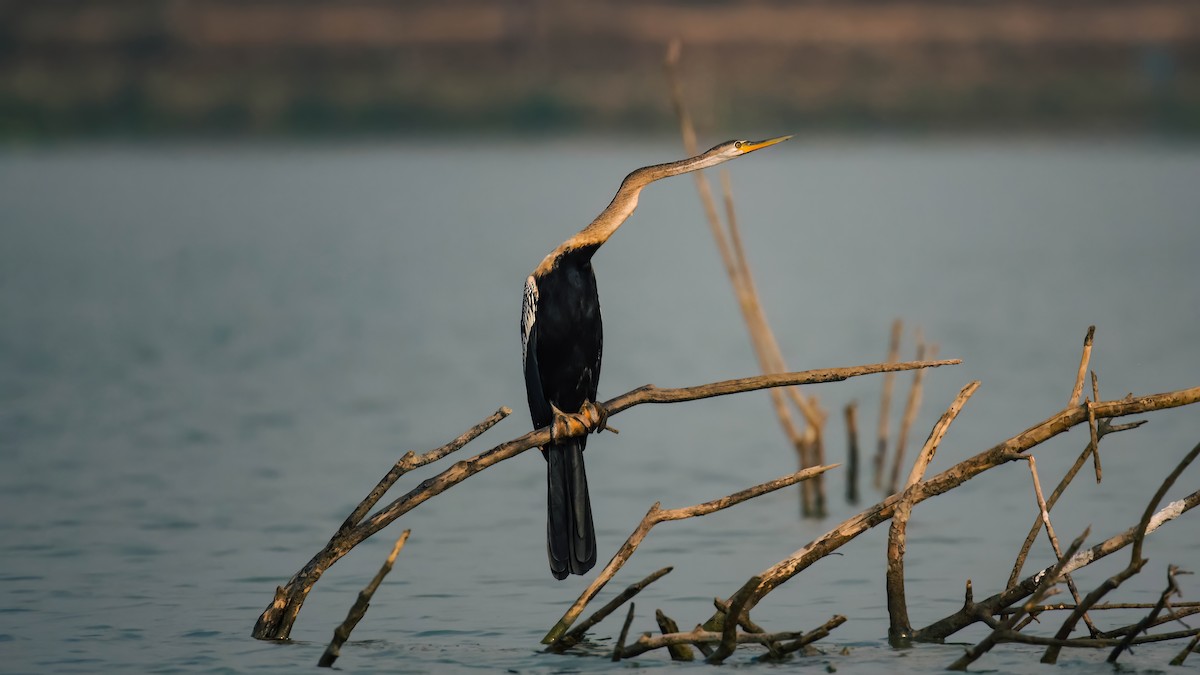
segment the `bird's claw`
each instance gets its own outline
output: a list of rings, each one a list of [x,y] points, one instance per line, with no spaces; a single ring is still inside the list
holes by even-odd
[[[550,428],[552,441],[556,442],[561,438],[580,436],[589,433],[598,433],[603,430],[608,429],[614,433],[619,433],[615,428],[607,426],[608,412],[604,407],[592,401],[584,401],[578,413],[565,413],[552,406],[554,416]]]

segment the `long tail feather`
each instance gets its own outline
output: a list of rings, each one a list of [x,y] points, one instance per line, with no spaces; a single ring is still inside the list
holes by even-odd
[[[549,561],[553,575],[560,580],[571,574],[584,574],[592,568],[596,561],[596,544],[581,443],[573,439],[559,445],[547,446],[548,517],[547,524],[547,544]]]

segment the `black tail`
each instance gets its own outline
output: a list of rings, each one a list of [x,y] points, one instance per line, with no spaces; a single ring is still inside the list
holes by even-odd
[[[571,439],[561,444],[547,446],[548,515],[547,530],[547,544],[550,567],[555,578],[562,579],[569,574],[584,574],[594,566],[596,559],[596,542],[586,478],[582,444],[578,439]]]

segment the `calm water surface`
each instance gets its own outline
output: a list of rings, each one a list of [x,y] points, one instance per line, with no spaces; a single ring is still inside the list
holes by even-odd
[[[8,149],[0,157],[0,669],[13,672],[292,671],[308,669],[403,527],[414,534],[337,666],[352,672],[608,671],[607,659],[539,655],[538,640],[586,584],[584,578],[555,583],[544,560],[544,463],[534,452],[504,463],[427,503],[341,561],[317,584],[286,646],[251,640],[248,633],[274,590],[319,548],[360,498],[404,451],[436,447],[504,404],[517,412],[467,450],[477,452],[528,430],[517,336],[524,277],[547,252],[601,210],[630,168],[680,156],[670,144],[579,140],[529,143]],[[744,236],[763,299],[790,365],[798,370],[882,361],[890,320],[900,316],[964,365],[931,371],[909,448],[919,443],[962,384],[984,382],[941,446],[933,470],[945,468],[1052,415],[1067,402],[1087,326],[1098,325],[1093,361],[1105,399],[1200,385],[1200,149],[1148,142],[1008,141],[791,143],[731,164]],[[678,387],[755,373],[755,360],[689,178],[651,186],[637,214],[596,258],[606,321],[605,398],[646,383]],[[795,470],[765,393],[678,405],[636,408],[613,420],[623,433],[594,439],[587,456],[602,559],[614,552],[650,505],[683,506],[711,499]],[[710,615],[711,602],[858,510],[840,498],[845,472],[831,473],[831,519],[799,520],[795,491],[787,490],[703,519],[660,526],[613,584],[619,588],[668,563],[676,570],[638,597],[634,633],[652,629],[654,607],[690,626]],[[907,551],[909,602],[914,624],[923,625],[957,609],[968,577],[982,596],[1000,589],[1034,513],[1024,464],[998,469],[915,509]],[[788,666],[856,672],[939,669],[959,655],[960,645],[888,649],[883,583],[885,528],[880,527],[781,587],[756,610],[756,620],[774,630],[810,630],[839,612],[850,620],[821,644],[827,653]],[[1069,540],[1090,523],[1093,543],[1133,524],[1161,479],[1200,438],[1200,412],[1184,409],[1150,415],[1148,427],[1104,440],[1104,483],[1083,475],[1054,513],[1058,536]],[[1113,599],[1151,601],[1163,587],[1167,563],[1200,568],[1200,519],[1185,516],[1148,540],[1149,566]],[[857,399],[865,445],[875,435],[879,377],[814,388],[831,415],[830,458],[843,460],[842,405]],[[1035,451],[1047,490],[1087,441],[1079,427]],[[977,666],[995,672],[1045,672],[1030,649],[1002,645]],[[1139,670],[1161,670],[1180,645],[1141,648],[1123,661]],[[1094,672],[1104,653],[1067,653],[1067,672]],[[1122,554],[1077,578],[1088,589],[1126,563]],[[595,630],[600,654],[620,628],[612,617]],[[637,660],[643,670],[676,670],[661,654]],[[1200,481],[1192,469],[1169,497],[1191,493]],[[1200,599],[1200,581],[1183,577],[1184,600]],[[1040,541],[1027,569],[1048,564],[1051,554]],[[1134,620],[1104,615],[1104,628]]]

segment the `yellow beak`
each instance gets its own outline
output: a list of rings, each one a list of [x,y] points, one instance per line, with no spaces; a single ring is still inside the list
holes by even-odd
[[[742,144],[742,148],[743,153],[747,153],[777,144],[792,138],[792,135],[788,135],[760,141]]]

